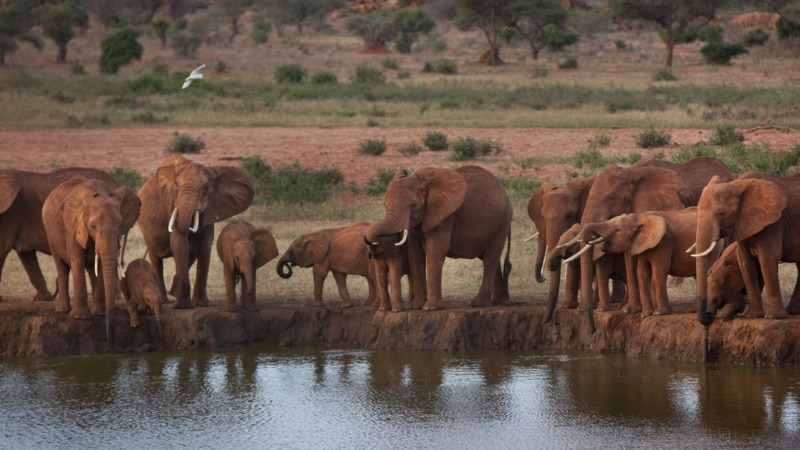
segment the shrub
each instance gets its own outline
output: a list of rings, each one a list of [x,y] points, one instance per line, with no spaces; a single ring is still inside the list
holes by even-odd
[[[744,135],[736,131],[732,124],[723,124],[716,127],[714,134],[711,138],[711,144],[716,145],[726,145],[743,142],[744,140]]]
[[[736,43],[730,44],[722,42],[709,42],[700,49],[705,60],[708,64],[717,65],[723,65],[729,63],[732,58],[741,54],[747,53],[746,47],[741,43]]]
[[[250,38],[257,44],[262,44],[268,42],[270,34],[271,28],[271,24],[267,22],[266,18],[264,14],[255,14],[252,19],[252,30],[250,34]]]
[[[180,153],[182,154],[187,153],[196,154],[201,152],[205,147],[205,142],[200,138],[193,138],[187,135],[175,132],[175,136],[166,149],[165,148],[166,153]]]
[[[789,168],[800,164],[800,144],[789,150],[775,151],[768,147],[752,146],[746,146],[742,143],[735,143],[722,148],[719,154],[719,158],[724,161],[733,174],[738,175],[746,171],[751,171],[767,173],[782,176],[786,176]]]
[[[622,40],[615,40],[614,42],[617,50],[625,50],[627,47],[626,43]]]
[[[701,28],[697,33],[697,39],[704,42],[723,42],[723,28],[718,25],[710,25]]]
[[[177,19],[167,32],[171,47],[176,54],[182,57],[187,58],[194,57],[199,49],[208,33],[206,20],[200,19],[196,19],[190,23],[183,19]]]
[[[414,156],[419,154],[422,150],[421,146],[415,142],[412,142],[404,146],[399,149],[399,153],[406,156]]]
[[[352,82],[356,84],[369,85],[379,85],[385,83],[385,75],[378,69],[368,66],[360,65],[357,66],[354,74],[351,79]]]
[[[557,66],[560,69],[578,69],[578,64],[577,59],[571,56],[566,57],[558,61]]]
[[[656,130],[652,128],[637,135],[636,143],[639,148],[655,148],[667,146],[671,140],[671,136],[668,132]]]
[[[436,61],[426,61],[423,66],[423,73],[456,74],[457,72],[457,68],[456,64],[452,61],[448,59],[441,59]]]
[[[423,145],[432,151],[439,151],[446,150],[449,146],[447,137],[444,133],[437,131],[427,131],[423,137],[422,140]]]
[[[364,188],[365,194],[376,197],[385,194],[389,185],[398,170],[388,169],[378,169],[375,177],[369,179]]]
[[[162,18],[153,20],[150,24],[151,28],[157,36],[161,42],[161,47],[163,50],[166,46],[167,37],[167,33],[170,27],[169,22]]]
[[[435,28],[436,24],[426,12],[418,7],[411,9],[400,9],[393,13],[391,19],[394,30],[399,35],[395,40],[395,45],[398,52],[403,53],[410,53],[413,44],[417,39],[420,34],[427,34]]]
[[[260,156],[254,155],[242,159],[241,167],[253,183],[256,194],[254,204],[271,204],[280,203],[293,204],[314,203],[319,204],[328,200],[336,187],[341,185],[344,179],[343,174],[336,168],[316,170],[300,166],[299,162],[273,170]]]
[[[134,59],[141,60],[143,52],[143,47],[137,40],[137,33],[133,28],[126,27],[108,36],[101,41],[101,54],[99,62],[100,72],[103,73],[116,74],[120,67],[128,64]]]
[[[661,68],[655,72],[652,77],[652,81],[674,81],[678,79],[669,68]]]
[[[477,140],[468,136],[469,137],[460,138],[453,142],[450,147],[453,153],[452,159],[458,161],[472,160],[478,157],[502,152],[502,147],[497,143],[487,139]]]
[[[385,139],[371,139],[367,138],[369,139],[362,140],[359,145],[359,153],[368,155],[379,156],[386,152],[386,144]]]
[[[133,169],[114,166],[110,173],[112,176],[120,185],[127,186],[134,190],[138,190],[143,185],[146,180],[137,170]]]
[[[769,39],[769,34],[765,31],[760,28],[755,28],[755,29],[748,31],[743,38],[742,42],[746,47],[761,46],[765,44]]]
[[[297,64],[284,64],[277,67],[274,72],[274,77],[277,83],[301,83],[306,75],[306,70],[301,66]]]
[[[363,40],[365,47],[369,48],[380,47],[385,47],[387,42],[392,40],[395,30],[387,11],[376,10],[368,14],[361,14],[351,15],[347,20],[345,25],[348,32],[358,36]]]
[[[311,78],[311,84],[333,84],[338,83],[338,79],[336,75],[330,72],[325,71],[321,71],[314,74]]]

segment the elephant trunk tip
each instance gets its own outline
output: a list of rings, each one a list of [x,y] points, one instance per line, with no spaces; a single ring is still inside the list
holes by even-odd
[[[714,322],[715,318],[713,313],[705,311],[702,312],[698,311],[698,320],[703,326],[708,327]]]
[[[290,278],[293,273],[290,263],[283,261],[278,263],[277,268],[276,266],[277,273],[281,278],[286,279]]]

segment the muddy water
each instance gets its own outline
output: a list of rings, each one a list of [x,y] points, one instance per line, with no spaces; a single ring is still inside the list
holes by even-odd
[[[435,352],[237,349],[218,352],[190,352],[0,360],[0,448],[384,448],[583,448],[592,447],[715,448],[726,447],[795,448],[800,439],[800,369],[793,367],[751,367],[662,362],[612,355],[519,351]]]

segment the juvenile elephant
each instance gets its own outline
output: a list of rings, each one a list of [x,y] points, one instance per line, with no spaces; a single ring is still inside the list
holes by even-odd
[[[409,273],[409,269],[406,245],[396,245],[400,242],[392,237],[383,237],[377,242],[371,242],[364,238],[365,243],[368,247],[369,255],[374,265],[375,274],[379,303],[379,310],[384,311],[390,309],[395,312],[399,312],[405,310],[402,294],[401,278]],[[409,304],[413,299],[413,289],[409,276]]]
[[[257,228],[249,222],[240,220],[236,222],[227,224],[220,233],[217,240],[217,252],[222,262],[226,289],[225,310],[232,311],[237,311],[235,284],[241,281],[241,308],[250,311],[256,310],[256,270],[278,256],[278,248],[272,233],[264,228]]]
[[[254,199],[254,190],[250,181],[242,170],[232,167],[212,166],[208,167],[191,161],[178,154],[173,154],[166,158],[157,169],[155,175],[145,182],[138,194],[142,202],[142,209],[138,224],[143,236],[150,260],[163,284],[163,259],[173,257],[175,264],[175,276],[169,293],[176,298],[175,308],[192,308],[196,306],[208,306],[207,283],[214,233],[214,224],[245,211]],[[189,270],[196,260],[197,265],[194,289],[190,289]]]
[[[714,176],[730,180],[731,175],[725,164],[715,158],[702,157],[693,159],[681,165],[677,165],[662,161],[653,161],[647,164],[640,163],[626,168],[613,165],[598,174],[587,198],[587,204],[581,220],[582,224],[603,222],[621,214],[660,211],[680,210],[690,206],[696,206],[702,187]],[[629,313],[641,313],[642,307],[636,281],[636,257],[626,253],[626,261],[628,301],[624,310]],[[580,299],[590,299],[592,294],[593,266],[594,257],[588,252],[581,255],[581,276]],[[599,309],[608,309],[608,292],[603,290],[603,283],[600,283]],[[594,330],[594,321],[592,308],[586,308],[590,327]]]
[[[103,180],[74,176],[54,189],[43,203],[42,215],[51,251],[57,268],[59,289],[56,306],[56,311],[67,312],[76,319],[90,319],[90,312],[87,306],[87,293],[85,273],[87,263],[94,263],[94,276],[92,290],[93,302],[91,314],[106,316],[106,333],[109,350],[113,350],[113,309],[119,282],[118,274],[120,241],[135,223],[140,211],[141,202],[134,191],[127,187],[122,187],[112,190]],[[74,304],[70,310],[69,275],[72,270],[74,289]],[[98,264],[103,270],[98,271]]]
[[[369,291],[365,305],[370,306],[374,304],[376,297],[374,266],[369,260],[367,247],[363,243],[363,236],[370,222],[360,222],[344,227],[323,229],[315,232],[297,236],[279,260],[276,267],[278,275],[285,279],[292,276],[292,266],[312,267],[314,284],[314,306],[321,306],[323,285],[328,272],[332,272],[342,301],[342,307],[346,308],[354,306],[346,285],[347,275],[361,275],[367,279]]]
[[[694,242],[697,224],[697,207],[691,207],[678,211],[654,211],[637,214],[624,214],[604,222],[584,225],[581,238],[586,242],[593,242],[597,245],[601,245],[604,253],[618,254],[629,251],[634,256],[638,256],[637,267],[637,276],[643,316],[671,314],[671,308],[668,300],[667,287],[667,276],[686,277],[695,276],[695,260],[684,250]]]
[[[491,173],[479,166],[464,166],[457,169],[423,168],[411,174],[400,170],[390,183],[384,198],[386,213],[382,220],[374,223],[367,229],[366,238],[371,242],[378,242],[382,237],[403,235],[399,243],[408,245],[407,250],[415,303],[427,298],[423,307],[426,311],[444,308],[441,289],[442,271],[445,257],[460,258],[480,258],[483,262],[483,276],[479,292],[470,302],[473,307],[508,303],[508,276],[510,271],[509,252],[507,251],[503,271],[499,264],[506,240],[510,243],[512,207],[505,189]]]
[[[785,318],[787,313],[800,314],[800,296],[794,296],[784,310],[778,274],[778,262],[800,263],[800,241],[796,237],[800,229],[800,175],[785,177],[749,172],[730,182],[724,182],[715,177],[703,191],[698,207],[698,223],[695,245],[697,284],[697,308],[698,320],[704,325],[711,325],[715,315],[707,309],[708,299],[708,270],[716,241],[721,237],[727,236],[737,244],[737,256],[747,295],[746,317]],[[758,280],[759,271],[763,279],[768,303],[766,311],[762,303]]]
[[[144,312],[150,310],[154,314],[160,338],[163,343],[163,336],[160,318],[163,304],[167,301],[165,289],[151,264],[143,258],[132,261],[128,264],[123,277],[120,281],[120,289],[126,302],[130,320],[130,328],[140,327],[139,314],[140,310]]]
[[[48,173],[39,173],[10,169],[0,170],[0,277],[8,253],[13,249],[17,254],[28,277],[36,292],[32,299],[36,301],[53,300],[53,295],[49,291],[37,259],[36,252],[51,254],[41,213],[44,201],[55,187],[76,175],[81,175],[102,180],[109,186],[115,188],[119,186],[109,173],[98,169],[76,167],[58,170]]]

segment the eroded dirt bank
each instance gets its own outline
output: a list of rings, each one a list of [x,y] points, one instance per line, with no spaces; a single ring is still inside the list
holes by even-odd
[[[558,310],[554,324],[544,324],[545,307],[519,306],[483,308],[454,308],[436,312],[410,311],[402,313],[380,312],[368,307],[357,307],[343,310],[335,307],[268,306],[251,313],[230,313],[217,306],[173,311],[169,305],[162,318],[164,339],[161,343],[153,316],[143,316],[141,328],[129,329],[127,313],[119,308],[115,311],[116,351],[144,351],[160,348],[177,350],[227,347],[251,344],[274,346],[300,346],[317,345],[344,348],[433,350],[506,349],[575,349],[626,354],[630,356],[687,361],[701,361],[703,329],[696,321],[694,314],[684,313],[661,317],[642,318],[617,312],[597,313],[597,333],[590,334],[583,312],[571,310]],[[101,353],[105,351],[104,318],[96,317],[89,321],[79,321],[53,311],[51,305],[27,303],[13,308],[6,304],[0,309],[0,354],[7,356],[41,356]],[[714,360],[751,364],[800,364],[800,317],[786,320],[754,320],[740,319],[728,322],[717,321],[709,328],[710,358]]]

